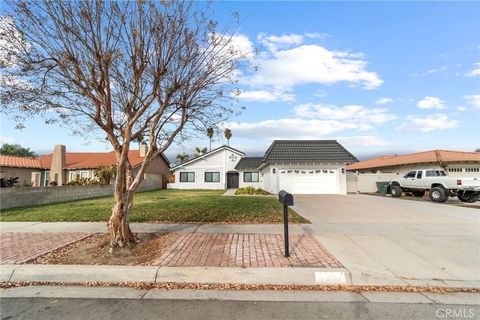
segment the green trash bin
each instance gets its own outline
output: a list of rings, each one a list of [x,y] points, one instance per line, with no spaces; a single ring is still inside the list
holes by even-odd
[[[389,182],[387,181],[378,181],[380,182],[376,182],[377,187],[378,191],[378,193],[383,194],[387,194],[389,191]]]

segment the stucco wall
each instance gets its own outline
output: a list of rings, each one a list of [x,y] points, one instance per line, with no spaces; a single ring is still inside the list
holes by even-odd
[[[113,185],[102,186],[96,185],[92,185],[88,186],[70,186],[42,187],[34,188],[30,187],[12,188],[2,188],[0,194],[0,210],[19,207],[24,207],[63,202],[84,199],[100,197],[113,195]],[[157,185],[144,181],[140,186],[138,191],[144,191],[158,189]]]
[[[263,178],[262,173],[252,170],[247,170],[245,171],[239,171],[239,187],[242,188],[246,187],[263,188]],[[245,182],[244,179],[244,173],[247,172],[258,172],[259,174],[259,182]]]
[[[5,167],[1,167],[0,169],[0,173],[2,178],[19,177],[18,181],[20,186],[25,184],[30,184],[32,181],[32,172],[35,172],[42,173],[42,170],[37,169],[25,168],[17,168]],[[43,174],[41,177],[41,181],[43,182]]]

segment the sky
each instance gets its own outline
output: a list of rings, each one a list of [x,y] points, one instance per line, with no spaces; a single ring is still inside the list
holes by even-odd
[[[214,2],[215,15],[221,23],[230,20],[232,11],[240,11],[241,24],[235,31],[234,44],[246,54],[258,70],[241,70],[238,81],[242,93],[236,100],[236,107],[246,107],[241,114],[230,119],[224,126],[231,128],[233,135],[230,145],[252,156],[262,155],[274,139],[336,139],[360,159],[381,155],[439,149],[472,151],[480,145],[480,2],[272,2]],[[13,129],[16,125],[1,115],[0,143],[17,143],[40,152],[49,152],[55,144],[66,144],[69,151],[98,151],[109,150],[104,138],[72,136],[66,129],[44,124],[41,119],[31,119],[24,130]],[[207,137],[172,146],[166,155],[173,159],[178,152],[192,153],[195,146],[208,147]],[[217,137],[212,145],[217,146],[225,143],[225,139]]]

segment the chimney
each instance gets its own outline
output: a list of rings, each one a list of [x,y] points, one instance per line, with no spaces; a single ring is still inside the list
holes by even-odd
[[[148,145],[144,144],[141,144],[139,148],[139,156],[143,158],[145,157],[147,152],[148,152]]]
[[[50,181],[55,181],[59,187],[66,182],[65,177],[66,176],[64,170],[66,162],[66,145],[55,145],[54,150],[52,156],[50,171]]]

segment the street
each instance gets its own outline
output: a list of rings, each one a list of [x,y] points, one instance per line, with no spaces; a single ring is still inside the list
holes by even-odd
[[[446,313],[460,312],[464,318],[475,319],[480,319],[480,306],[395,303],[346,302],[287,302],[253,301],[183,300],[161,300],[101,299],[72,299],[38,298],[6,298],[1,301],[1,320],[14,319],[125,319],[195,319],[199,320],[216,319],[360,319],[437,319],[446,318]]]

